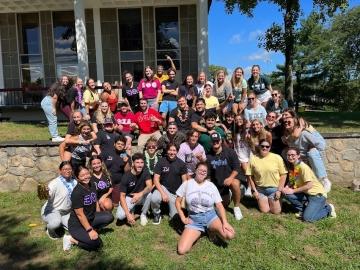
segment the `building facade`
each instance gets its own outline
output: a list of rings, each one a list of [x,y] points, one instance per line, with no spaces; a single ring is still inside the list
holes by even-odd
[[[173,59],[178,72],[178,80],[187,74],[197,75],[200,70],[207,71],[208,61],[207,24],[208,6],[208,0],[45,0],[0,0],[0,89],[7,88],[16,88],[32,86],[48,86],[62,75],[79,76],[84,79],[93,78],[100,81],[119,82],[121,78],[121,73],[125,70],[133,71],[136,79],[142,78],[144,67],[148,65],[154,67],[159,64],[163,64],[165,68],[170,67],[166,59],[167,54]]]

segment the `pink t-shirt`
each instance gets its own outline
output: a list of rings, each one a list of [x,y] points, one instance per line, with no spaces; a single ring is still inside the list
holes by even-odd
[[[114,116],[115,120],[118,125],[122,125],[123,127],[122,131],[126,133],[130,133],[132,130],[130,126],[131,123],[135,123],[135,117],[133,113],[132,112],[128,112],[124,115],[120,112],[116,112]]]
[[[159,80],[158,79],[154,79],[150,81],[143,79],[142,79],[138,85],[138,91],[141,92],[142,92],[144,100],[145,99],[152,99],[157,97],[158,92],[161,88],[161,85]]]

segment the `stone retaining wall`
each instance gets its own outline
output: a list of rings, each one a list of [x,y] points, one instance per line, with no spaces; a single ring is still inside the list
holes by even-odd
[[[48,143],[36,143],[32,142],[14,143],[7,142],[0,144],[0,192],[31,191],[35,191],[38,183],[45,183],[56,177],[58,173],[59,158],[58,147],[56,144]],[[338,135],[325,135],[327,143],[326,156],[326,162],[329,179],[333,182],[345,186],[349,186],[355,178],[360,180],[360,134],[353,134],[348,136]]]

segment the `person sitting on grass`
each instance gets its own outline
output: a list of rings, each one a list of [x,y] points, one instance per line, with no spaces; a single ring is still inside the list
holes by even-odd
[[[129,172],[125,173],[121,181],[120,188],[120,203],[117,210],[116,216],[119,221],[127,220],[128,225],[135,225],[135,218],[134,211],[136,205],[143,205],[140,217],[140,223],[143,227],[148,223],[146,215],[149,209],[151,199],[152,181],[149,171],[145,167],[143,154],[139,153],[135,153],[132,157],[132,168]]]
[[[186,135],[183,133],[178,131],[178,128],[175,122],[170,122],[167,127],[167,129],[166,133],[162,135],[159,139],[157,143],[159,152],[163,155],[161,156],[166,156],[166,149],[169,143],[171,143],[175,144],[178,149],[182,143],[186,140]]]
[[[287,172],[283,159],[278,155],[270,152],[271,144],[263,138],[259,143],[257,150],[257,154],[250,157],[249,166],[247,167],[246,174],[249,183],[253,191],[253,197],[257,200],[259,208],[262,213],[266,213],[281,214],[281,203],[280,201],[281,193],[285,183]]]
[[[96,188],[94,183],[90,181],[91,177],[89,170],[86,167],[78,166],[74,173],[78,182],[71,195],[72,210],[70,214],[69,223],[69,231],[70,235],[64,235],[63,240],[63,250],[66,251],[70,250],[72,245],[76,245],[83,249],[90,251],[97,250],[103,245],[97,231],[113,222],[114,218],[110,211],[100,211],[98,200],[97,202]]]
[[[154,137],[150,137],[147,142],[145,146],[144,153],[144,159],[146,168],[148,169],[152,179],[153,179],[154,173],[154,169],[158,161],[161,157],[161,154],[159,150],[158,152],[157,144],[158,140]]]
[[[47,195],[48,199],[41,209],[41,215],[43,220],[46,224],[46,232],[49,237],[54,240],[60,237],[59,233],[59,229],[62,230],[62,228],[68,228],[68,221],[70,216],[71,204],[70,196],[77,182],[72,176],[72,167],[70,161],[62,161],[59,166],[60,175],[49,183],[47,189],[48,194]]]
[[[289,173],[289,183],[281,190],[287,200],[290,202],[297,212],[297,216],[301,218],[303,221],[314,222],[326,217],[336,218],[336,214],[334,205],[327,203],[325,195],[326,194],[324,188],[308,165],[301,161],[299,149],[291,147],[287,150],[287,160],[290,164]]]
[[[185,163],[180,159],[176,156],[178,151],[178,149],[176,145],[172,143],[169,143],[166,149],[167,155],[159,160],[155,167],[154,172],[154,183],[156,188],[152,194],[151,201],[151,207],[154,215],[153,224],[158,225],[161,221],[161,209],[160,211],[161,202],[167,203],[169,206],[169,213],[170,219],[173,219],[177,213],[175,206],[176,191],[183,182],[187,180],[187,169]]]
[[[201,162],[197,164],[195,172],[195,177],[183,183],[176,192],[177,197],[175,204],[181,220],[185,224],[185,228],[178,242],[177,251],[179,255],[183,255],[188,252],[189,252],[193,245],[200,237],[202,233],[206,231],[215,233],[218,236],[224,240],[232,240],[235,236],[235,229],[228,223],[225,211],[220,194],[216,186],[211,181],[207,180],[208,172],[208,168],[206,162]],[[189,216],[186,217],[181,206],[181,200],[185,199]],[[214,205],[217,207],[215,212]]]
[[[95,155],[90,158],[88,165],[91,175],[91,180],[95,185],[97,192],[97,198],[99,205],[101,211],[112,211],[113,207],[113,202],[112,204],[111,196],[113,189],[112,187],[110,175],[106,168],[105,164],[103,162],[101,156]]]

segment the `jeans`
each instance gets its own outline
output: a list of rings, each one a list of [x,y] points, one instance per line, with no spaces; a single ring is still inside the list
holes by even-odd
[[[275,194],[277,191],[278,190],[277,187],[257,187],[257,192],[258,190],[259,196],[260,198],[267,197],[272,200],[276,199],[275,198]]]
[[[330,215],[331,211],[331,207],[327,204],[326,199],[322,194],[314,195],[307,195],[303,193],[297,193],[295,194],[286,194],[285,196],[287,200],[289,200],[296,209],[303,213],[302,217],[304,221],[310,222],[314,222],[319,220]],[[303,202],[307,201],[307,205]]]
[[[44,112],[47,119],[48,123],[49,132],[52,138],[55,138],[59,136],[58,134],[57,121],[57,116],[53,114],[53,110],[52,97],[48,96],[45,96],[41,102],[41,106]]]
[[[161,211],[160,208],[162,200],[161,194],[156,188],[152,194],[151,201],[151,207],[154,214],[160,214]],[[173,194],[167,190],[163,185],[162,187],[164,192],[168,195],[169,199],[168,206],[169,204],[169,214],[170,218],[173,218],[174,215],[177,214],[177,210],[175,206],[176,194]]]
[[[325,164],[322,158],[321,154],[316,148],[312,148],[307,152],[307,156],[306,158],[310,166],[313,170],[318,179],[321,179],[327,177],[327,174]]]
[[[141,213],[146,215],[150,207],[151,197],[151,195],[153,194],[149,193],[136,203],[131,203],[132,197],[128,196],[126,196],[126,203],[129,210],[131,212],[133,211],[136,205],[143,205]],[[126,219],[126,215],[124,210],[121,206],[120,203],[119,205],[116,212],[116,218],[120,220],[122,220]]]
[[[47,212],[45,213],[46,204],[42,207],[41,212],[41,216],[43,220],[46,224],[46,228],[48,229],[50,233],[54,232],[57,228],[63,227],[68,230],[68,222],[70,215],[70,213],[65,214],[55,209],[52,209],[51,212]]]

